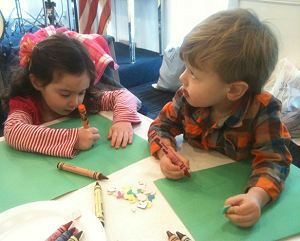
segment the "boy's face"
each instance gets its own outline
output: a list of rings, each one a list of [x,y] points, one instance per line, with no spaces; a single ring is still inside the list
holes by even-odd
[[[65,73],[59,76],[54,74],[54,80],[49,84],[45,86],[40,87],[39,91],[40,91],[43,98],[43,101],[48,112],[53,112],[59,115],[65,116],[71,113],[78,105],[82,103],[85,95],[86,90],[89,86],[90,82],[90,78],[86,72],[80,75],[73,75]]]
[[[212,107],[220,105],[226,100],[227,92],[230,85],[221,80],[221,79],[216,73],[208,71],[200,70],[193,67],[186,63],[186,68],[184,72],[180,75],[180,80],[183,86],[183,92],[184,96],[189,104],[195,107]]]

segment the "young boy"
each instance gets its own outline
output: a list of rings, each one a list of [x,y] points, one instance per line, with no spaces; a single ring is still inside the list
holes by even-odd
[[[150,126],[149,133],[155,133],[161,137],[164,143],[174,149],[176,148],[175,136],[182,134],[185,140],[192,146],[208,150],[216,150],[237,161],[251,160],[252,166],[252,171],[244,194],[236,195],[225,200],[225,205],[231,205],[226,214],[227,218],[237,225],[243,227],[249,227],[256,223],[259,219],[262,207],[269,202],[275,200],[280,195],[289,172],[289,167],[292,159],[287,147],[290,137],[286,127],[282,123],[279,116],[281,106],[278,100],[266,92],[262,92],[262,88],[275,67],[278,56],[278,44],[275,36],[266,24],[261,22],[254,14],[247,10],[241,9],[236,9],[216,13],[205,20],[194,28],[185,38],[181,47],[181,57],[187,67],[180,77],[182,86],[177,92],[172,101],[165,105],[159,115]],[[151,154],[160,159],[160,166],[163,173],[167,178],[178,179],[184,177],[184,172],[167,157],[149,134],[149,138]],[[188,160],[176,152],[174,153],[189,167]]]

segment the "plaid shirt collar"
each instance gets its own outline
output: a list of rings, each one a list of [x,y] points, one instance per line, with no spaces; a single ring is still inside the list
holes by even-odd
[[[211,114],[211,107],[199,108],[192,107],[190,108],[195,108],[195,111],[193,111],[194,118],[197,122],[202,124],[199,125],[211,125],[213,129],[214,128],[222,128],[226,123],[226,126],[230,127],[235,128],[242,126],[244,118],[250,107],[253,100],[253,95],[249,94],[247,94],[242,98],[241,102],[234,108],[236,109],[233,114],[219,119],[217,123],[212,123],[210,116]]]

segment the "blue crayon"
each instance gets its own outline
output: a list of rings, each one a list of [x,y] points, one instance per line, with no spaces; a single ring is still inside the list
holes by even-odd
[[[54,241],[64,232],[68,230],[71,225],[72,225],[73,221],[71,221],[67,223],[62,225],[52,234],[45,240],[47,241]]]
[[[72,228],[62,233],[55,241],[67,241],[74,233],[76,229],[75,227]]]

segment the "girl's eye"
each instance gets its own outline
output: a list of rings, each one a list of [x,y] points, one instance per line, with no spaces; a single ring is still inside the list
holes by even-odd
[[[63,93],[59,94],[63,97],[69,97],[71,95],[69,94],[61,94]]]

